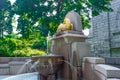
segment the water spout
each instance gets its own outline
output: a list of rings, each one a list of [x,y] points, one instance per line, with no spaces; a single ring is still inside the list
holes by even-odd
[[[37,73],[37,70],[38,72],[37,67],[39,63],[39,60],[35,61],[37,62],[34,62],[30,69],[30,70],[34,69]]]
[[[30,63],[31,63],[32,60],[30,59],[26,62],[25,62],[17,73],[18,74],[22,73],[22,72],[26,66],[27,65]]]
[[[47,56],[49,53],[49,41],[51,40],[50,36],[50,32],[49,30],[47,37]]]

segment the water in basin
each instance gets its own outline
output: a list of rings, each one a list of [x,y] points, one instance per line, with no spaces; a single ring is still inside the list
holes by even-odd
[[[40,80],[39,75],[38,77],[38,72],[33,72],[35,73],[30,73],[22,74],[14,76],[12,76],[1,80]]]

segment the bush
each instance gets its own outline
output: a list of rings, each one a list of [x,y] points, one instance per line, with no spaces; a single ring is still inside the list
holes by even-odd
[[[16,50],[14,51],[12,56],[15,57],[25,57],[38,56],[45,56],[47,54],[43,51],[42,51],[35,49],[27,48],[25,48],[21,50]]]
[[[33,45],[32,48],[35,49],[44,50],[45,51],[47,47],[46,43],[47,45],[46,40],[46,38],[45,37],[41,37],[40,40],[36,41]]]
[[[28,40],[30,39],[19,39],[9,38],[5,38],[0,40],[0,57],[12,57],[10,56],[14,57],[13,56],[19,57],[34,56],[41,55],[39,56],[45,55],[45,52],[43,51],[42,50],[45,50],[46,48],[46,38],[44,37],[40,37],[40,41],[39,39]],[[38,50],[36,49],[40,49]],[[40,50],[41,50],[40,52],[39,50]],[[34,49],[31,49],[32,48]]]
[[[11,41],[15,44],[16,48],[15,51],[17,49],[21,49],[25,47],[25,45],[24,45],[22,40],[16,39],[14,39],[10,38]]]
[[[12,39],[7,38],[5,39],[1,39],[0,42],[0,56],[2,57],[6,57],[11,56],[11,54],[15,49],[16,51],[16,46],[15,42],[12,41]]]

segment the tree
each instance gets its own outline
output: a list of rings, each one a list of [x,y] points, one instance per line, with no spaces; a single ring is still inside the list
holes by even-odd
[[[83,29],[88,28],[90,28],[90,22],[91,16],[93,16],[100,15],[98,14],[104,11],[109,11],[113,10],[109,7],[110,3],[110,0],[17,0],[13,6],[15,14],[19,15],[21,17],[18,20],[18,29],[24,38],[26,35],[28,39],[29,35],[33,33],[33,31],[37,30],[37,31],[39,30],[41,35],[46,36],[47,36],[48,31],[50,30],[52,34],[54,34],[56,30],[58,25],[62,22],[65,16],[69,11],[73,10],[79,13],[82,17],[82,19]],[[90,16],[90,14],[91,14],[93,15]]]
[[[96,16],[105,11],[111,11],[113,10],[109,7],[110,5],[111,0],[57,0],[59,1],[58,4],[57,9],[57,13],[59,13],[59,15],[64,15],[68,13],[66,12],[73,10],[79,13],[82,19],[82,25],[83,29],[88,28],[90,28],[91,27],[90,22],[91,17],[92,17]]]
[[[4,34],[5,31],[7,33],[10,34],[12,33],[12,24],[11,26],[12,21],[12,17],[11,6],[10,1],[6,0],[0,0],[0,38],[3,38]]]

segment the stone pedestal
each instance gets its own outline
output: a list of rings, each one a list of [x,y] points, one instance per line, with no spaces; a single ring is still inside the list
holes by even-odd
[[[104,64],[105,62],[106,61],[102,58],[96,57],[85,57],[83,60],[83,64],[82,68],[84,69],[82,69],[83,75],[83,80],[100,80],[96,78],[95,79],[95,74],[94,69],[95,71],[95,66],[98,64]]]
[[[60,55],[64,57],[64,61],[62,62],[64,62],[63,67],[61,72],[63,80],[80,80],[81,74],[81,61],[83,57],[88,56],[89,56],[89,54],[90,46],[86,43],[85,42],[86,36],[79,34],[68,33],[66,32],[67,33],[58,36],[54,36],[53,39],[52,46],[51,50],[53,54]]]

